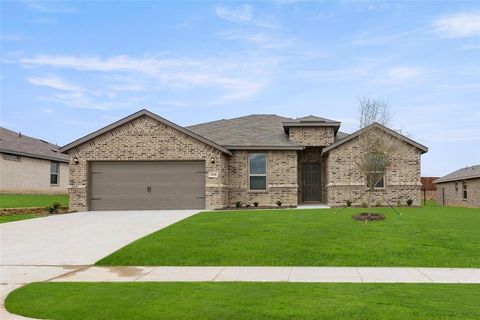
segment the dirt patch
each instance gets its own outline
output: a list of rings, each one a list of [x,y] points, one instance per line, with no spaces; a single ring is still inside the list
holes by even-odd
[[[354,220],[361,221],[366,221],[364,222],[370,221],[374,221],[385,220],[385,218],[384,214],[378,213],[372,213],[365,212],[352,216],[353,221]]]

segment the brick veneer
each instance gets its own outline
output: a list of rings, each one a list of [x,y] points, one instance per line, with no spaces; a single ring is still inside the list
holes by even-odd
[[[437,203],[441,205],[444,204],[448,206],[471,207],[480,207],[480,178],[473,179],[464,180],[467,186],[467,199],[463,199],[463,189],[462,180],[449,182],[439,183],[437,185]],[[455,188],[455,183],[457,183],[458,191]]]
[[[267,157],[267,191],[249,191],[248,158],[249,151],[235,151],[233,155],[228,162],[228,180],[229,184],[228,201],[229,205],[233,206],[235,202],[240,201],[245,204],[251,204],[256,201],[263,205],[275,205],[275,202],[279,200],[285,205],[297,205],[297,155],[296,151],[266,151]],[[256,154],[262,151],[255,151]]]
[[[93,161],[154,161],[201,160],[205,161],[206,173],[206,194],[205,205],[207,209],[221,208],[227,205],[227,158],[218,150],[175,129],[147,116],[141,116],[72,149],[69,153],[71,159],[78,157],[79,164],[74,164],[72,159],[70,163],[70,209],[78,211],[88,210],[88,162]]]
[[[293,142],[297,143],[304,146],[328,146],[334,142],[334,129],[331,127],[290,127],[289,130],[289,139]]]
[[[363,152],[358,142],[358,138],[355,138],[329,151],[325,159],[326,169],[326,195],[327,201],[330,206],[338,206],[345,205],[347,200],[353,200],[361,195],[366,189],[366,179],[360,170],[358,170],[357,160]],[[392,163],[386,173],[385,188],[376,190],[374,193],[372,203],[379,201],[385,205],[385,200],[395,204],[399,201],[403,204],[409,199],[413,199],[413,205],[417,206],[421,205],[420,159],[421,154],[419,149],[399,139],[395,139],[398,143],[392,157]],[[367,194],[352,204],[358,205],[367,200]]]

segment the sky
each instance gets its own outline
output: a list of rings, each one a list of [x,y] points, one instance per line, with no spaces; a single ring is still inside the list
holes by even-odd
[[[63,145],[139,110],[145,108],[180,125],[187,125],[251,114],[276,114],[289,117],[300,117],[313,114],[342,122],[341,131],[351,133],[358,129],[358,101],[364,97],[387,100],[393,116],[392,126],[430,149],[422,158],[422,176],[441,176],[468,165],[480,164],[480,1],[402,1],[320,1],[312,2],[280,0],[259,2],[167,1],[76,2],[0,1],[0,34],[1,58],[0,81],[0,125],[25,134]]]

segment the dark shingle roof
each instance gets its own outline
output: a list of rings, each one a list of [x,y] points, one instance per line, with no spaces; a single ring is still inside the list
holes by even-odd
[[[42,159],[53,160],[63,162],[68,162],[69,156],[60,152],[58,146],[42,140],[23,135],[5,128],[0,127],[0,152]]]
[[[438,183],[454,181],[471,179],[476,178],[480,178],[480,165],[474,165],[474,166],[463,168],[446,175],[434,181],[434,183]]]
[[[226,119],[190,126],[187,129],[218,143],[230,149],[245,147],[268,147],[302,149],[301,146],[290,141],[284,131],[283,122],[290,121],[294,121],[294,119],[279,116],[270,114],[260,114],[256,115],[252,115],[231,119]]]

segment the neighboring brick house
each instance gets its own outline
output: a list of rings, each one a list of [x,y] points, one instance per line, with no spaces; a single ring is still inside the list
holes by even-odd
[[[4,128],[0,128],[0,193],[19,194],[65,194],[67,191],[69,180],[68,156],[58,151],[59,147],[55,145],[42,140],[30,137]]]
[[[333,206],[343,205],[365,191],[365,178],[356,168],[356,157],[362,153],[358,145],[359,136],[367,130],[375,130],[393,137],[398,143],[392,164],[380,186],[375,190],[374,200],[402,201],[413,199],[415,205],[420,205],[421,198],[420,167],[420,155],[428,151],[426,147],[376,123],[350,135],[339,131],[340,122],[313,116],[296,119],[282,117],[275,115],[253,115],[232,119],[215,121],[187,127],[182,127],[146,110],[142,110],[62,147],[61,151],[70,154],[70,207],[74,210],[220,208],[231,206],[240,201],[244,204],[274,205],[279,200],[284,205],[296,205],[304,203],[323,203]],[[353,205],[360,205],[364,199],[360,198]]]
[[[434,181],[437,185],[437,203],[441,205],[468,207],[480,207],[480,165],[474,165],[474,166],[463,168],[449,174]]]

